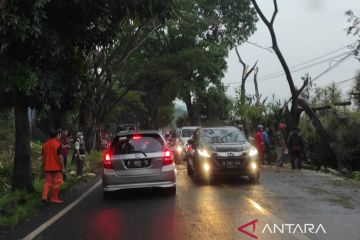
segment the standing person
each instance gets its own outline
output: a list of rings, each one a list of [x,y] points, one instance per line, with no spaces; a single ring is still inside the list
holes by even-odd
[[[263,137],[264,147],[264,160],[262,161],[266,162],[266,164],[270,165],[271,161],[270,154],[270,142],[269,133],[269,129],[267,126],[262,133]]]
[[[277,167],[282,167],[284,162],[285,154],[288,150],[287,149],[284,138],[284,131],[286,127],[286,125],[280,122],[278,131],[276,133],[276,140],[275,138],[276,147],[277,159],[276,161]]]
[[[64,202],[58,198],[60,186],[63,184],[63,174],[65,170],[62,155],[62,150],[60,141],[61,133],[54,130],[49,130],[49,139],[43,144],[42,149],[42,154],[43,168],[45,177],[44,182],[42,196],[42,201],[47,203],[48,199],[48,194],[51,189],[51,194],[50,203],[60,204]]]
[[[302,153],[304,146],[303,140],[299,132],[299,130],[297,127],[293,127],[292,131],[290,133],[288,138],[287,145],[289,150],[291,162],[291,168],[293,169],[298,168],[300,171],[301,169],[301,163]]]
[[[82,176],[83,172],[83,168],[85,160],[85,144],[83,136],[81,132],[78,132],[77,135],[77,139],[75,143],[75,151],[76,169],[76,174],[78,177]]]
[[[258,158],[259,164],[264,164],[264,145],[263,130],[263,125],[259,124],[257,127],[257,131],[255,133],[255,147],[257,148],[259,159]]]
[[[62,153],[64,164],[65,171],[67,168],[67,157],[69,153],[69,151],[71,147],[68,131],[67,130],[63,130],[62,132],[61,139],[62,149]]]

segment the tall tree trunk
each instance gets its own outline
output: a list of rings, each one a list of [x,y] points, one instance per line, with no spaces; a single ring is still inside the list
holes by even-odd
[[[28,108],[25,100],[20,96],[18,96],[15,103],[15,153],[13,173],[12,180],[12,190],[20,189],[30,191],[34,191],[31,174],[31,162],[30,139],[30,128],[28,116]]]
[[[85,98],[81,104],[80,107],[79,116],[80,114],[79,121],[79,129],[83,134],[85,143],[85,147],[88,152],[92,149],[93,145],[94,131],[95,131],[94,127],[95,119],[94,111],[91,99]]]
[[[338,155],[336,149],[336,144],[333,140],[333,139],[322,124],[318,116],[312,109],[304,99],[299,98],[298,103],[309,117],[320,139],[320,143],[321,147],[324,151],[324,153],[329,153],[329,150],[333,152],[334,154]],[[335,162],[337,169],[341,172],[343,172],[344,168],[344,163],[343,163],[341,158],[337,157],[336,158],[336,164]],[[334,166],[334,162],[328,159],[324,159],[325,163],[324,165],[326,166],[331,165],[329,166]],[[296,118],[297,121],[300,117],[300,113]]]
[[[190,125],[194,126],[198,124],[197,121],[197,120],[194,107],[192,103],[190,102],[192,101],[186,101],[185,99],[184,103],[185,102],[187,109],[188,116],[190,124]]]

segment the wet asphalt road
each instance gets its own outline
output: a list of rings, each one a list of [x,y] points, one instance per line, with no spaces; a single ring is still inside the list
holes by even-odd
[[[185,165],[179,165],[177,179],[177,196],[170,196],[165,192],[154,189],[121,191],[108,200],[103,200],[101,185],[97,188],[78,205],[35,238],[39,239],[132,239],[254,239],[285,239],[360,239],[360,185],[348,183],[340,178],[311,171],[294,171],[284,168],[278,171],[272,167],[267,167],[262,171],[261,183],[256,185],[252,184],[246,179],[220,179],[216,182],[208,185],[197,185],[187,176]],[[317,234],[311,233],[304,234],[298,229],[294,233],[285,226],[284,233],[273,233],[273,224],[299,224],[302,229],[305,224],[314,224],[315,230],[321,223],[326,234],[320,229]],[[256,219],[255,230],[252,226],[244,227],[245,231],[255,235],[251,237],[239,231],[238,227]],[[271,228],[266,228],[267,223]]]

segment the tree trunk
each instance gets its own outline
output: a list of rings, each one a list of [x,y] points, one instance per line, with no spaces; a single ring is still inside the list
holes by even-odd
[[[12,190],[16,190],[18,189],[30,191],[35,191],[32,183],[31,166],[30,136],[30,128],[28,116],[28,108],[25,101],[22,97],[18,96],[15,103],[15,152],[13,173],[12,180]]]
[[[186,96],[187,97],[182,99],[185,103],[186,105],[188,116],[190,124],[190,125],[194,126],[199,124],[197,120],[198,120],[196,116],[196,112],[193,105],[191,101],[191,97],[190,93]]]
[[[325,128],[322,124],[318,116],[312,109],[304,99],[299,98],[298,101],[298,105],[302,107],[302,108],[309,117],[320,139],[321,149],[325,149],[324,150],[325,153],[329,153],[329,150],[333,152],[333,153],[337,153],[336,152],[335,146],[336,144]],[[343,162],[340,158],[336,158],[336,164],[335,162],[337,169],[341,172],[343,172],[344,166]],[[323,165],[327,165],[334,166],[334,162],[328,159],[324,159],[324,161],[327,162]],[[299,116],[296,118],[299,119]]]
[[[83,133],[85,144],[86,151],[90,152],[92,148],[94,135],[94,125],[95,121],[94,110],[91,106],[93,101],[89,100],[88,101],[86,97],[81,104],[80,107],[79,116],[80,114],[79,121],[79,130]]]

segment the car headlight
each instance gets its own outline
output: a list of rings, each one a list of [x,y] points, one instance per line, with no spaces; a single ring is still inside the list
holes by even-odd
[[[258,152],[256,148],[252,147],[249,152],[249,156],[252,157],[258,154]]]
[[[203,150],[199,149],[198,152],[200,156],[206,157],[210,157],[209,153],[204,149]]]
[[[177,146],[176,149],[179,153],[184,149],[180,146]]]
[[[250,165],[250,166],[252,170],[256,170],[257,168],[257,164],[254,162],[253,161]]]
[[[210,165],[208,163],[204,163],[203,168],[205,172],[209,172],[210,168]]]

